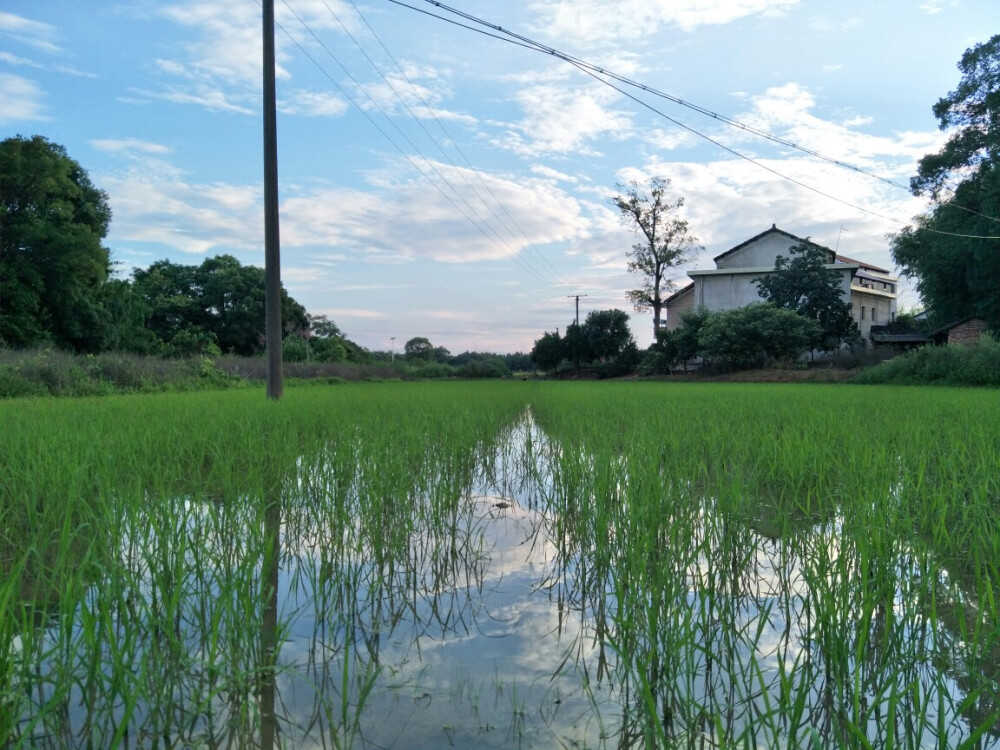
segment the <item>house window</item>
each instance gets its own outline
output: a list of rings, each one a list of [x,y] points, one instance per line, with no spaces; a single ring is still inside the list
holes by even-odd
[[[876,308],[872,306],[871,311],[871,319],[874,324],[877,321]]]
[[[863,306],[861,306],[861,320],[864,321],[865,319],[865,307]]]

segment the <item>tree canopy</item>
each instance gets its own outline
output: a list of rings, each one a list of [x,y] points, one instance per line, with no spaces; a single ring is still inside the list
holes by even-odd
[[[136,269],[132,276],[134,289],[150,310],[146,325],[170,353],[183,354],[204,350],[208,346],[216,346],[223,352],[247,356],[260,354],[264,351],[265,291],[264,269],[255,266],[243,265],[232,255],[221,255],[205,259],[200,266],[188,266],[165,260],[157,261],[145,269]],[[309,321],[305,308],[293,299],[282,289],[282,325],[284,333],[302,333],[308,329]]]
[[[711,314],[703,323],[698,334],[700,351],[705,358],[719,362],[727,367],[737,368],[767,364],[769,360],[792,361],[809,349],[817,334],[818,323],[794,312],[767,302],[761,302],[730,310]]]
[[[422,361],[429,362],[434,360],[435,349],[427,337],[413,337],[406,342],[404,346],[404,353],[407,361]]]
[[[627,255],[629,272],[642,276],[642,287],[628,291],[627,296],[638,313],[652,310],[654,338],[660,327],[665,295],[674,288],[672,280],[666,277],[669,270],[686,262],[702,248],[695,237],[690,234],[688,222],[674,215],[684,204],[683,197],[671,203],[667,195],[670,188],[670,180],[653,176],[644,187],[636,181],[617,185],[619,194],[611,198],[611,203],[619,210],[622,222],[630,227],[639,238]]]
[[[101,303],[101,288],[110,274],[110,254],[103,244],[112,217],[106,194],[93,186],[86,171],[60,146],[40,136],[26,138],[19,136],[0,141],[0,342],[20,347],[49,342],[79,351],[98,351],[103,347],[108,315]]]
[[[602,376],[626,374],[635,368],[639,358],[638,350],[628,325],[629,315],[621,309],[590,311],[583,324],[572,323],[567,326],[565,335],[560,337],[559,333],[546,332],[541,338],[535,341],[530,356],[532,360],[540,369],[550,372],[556,370],[563,361],[568,361],[575,365],[594,365]]]
[[[843,298],[842,274],[824,267],[830,250],[806,241],[790,248],[789,256],[778,256],[772,273],[756,280],[760,296],[778,307],[792,311],[819,324],[810,343],[811,348],[834,352],[843,345],[855,343],[860,335],[852,316],[850,303]]]
[[[932,108],[942,130],[953,131],[940,151],[923,157],[910,187],[915,195],[929,195],[936,205],[928,212],[916,218],[915,223],[891,238],[892,256],[907,277],[912,278],[929,313],[938,325],[974,314],[986,319],[994,330],[1000,329],[1000,200],[1000,33],[966,51],[958,65],[962,75],[958,86]]]

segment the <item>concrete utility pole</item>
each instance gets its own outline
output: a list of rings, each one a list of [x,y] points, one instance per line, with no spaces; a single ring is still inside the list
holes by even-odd
[[[575,305],[576,309],[575,316],[575,324],[579,326],[579,299],[582,297],[586,297],[589,295],[567,295],[567,298],[575,298]]]
[[[282,345],[279,214],[278,209],[278,178],[275,75],[274,0],[262,0],[263,20],[263,96],[265,259],[265,340],[267,356],[267,398],[278,400],[283,394]]]

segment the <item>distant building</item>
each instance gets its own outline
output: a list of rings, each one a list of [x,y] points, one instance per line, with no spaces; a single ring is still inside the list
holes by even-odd
[[[777,257],[790,257],[790,248],[799,244],[806,244],[821,248],[827,255],[826,268],[840,274],[843,299],[851,304],[853,318],[857,322],[863,338],[867,342],[872,325],[893,323],[897,311],[898,279],[887,270],[874,265],[835,254],[835,252],[773,226],[769,229],[715,257],[715,269],[688,271],[692,282],[665,300],[666,319],[665,327],[672,331],[681,325],[680,317],[684,312],[704,307],[713,311],[726,311],[762,301],[755,281],[773,273]]]

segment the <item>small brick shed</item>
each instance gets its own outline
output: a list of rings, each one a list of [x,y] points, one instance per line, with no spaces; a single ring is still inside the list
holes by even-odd
[[[970,316],[933,331],[931,335],[936,345],[951,344],[971,344],[989,331],[987,322],[980,317]]]

